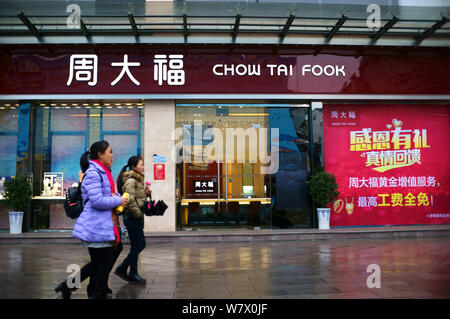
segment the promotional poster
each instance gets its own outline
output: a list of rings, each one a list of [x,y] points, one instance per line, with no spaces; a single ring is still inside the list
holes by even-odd
[[[336,176],[340,194],[338,198],[331,206],[330,226],[414,225],[419,224],[442,224],[450,222],[449,170],[449,107],[442,105],[392,104],[326,104],[323,111],[325,150],[325,169]]]

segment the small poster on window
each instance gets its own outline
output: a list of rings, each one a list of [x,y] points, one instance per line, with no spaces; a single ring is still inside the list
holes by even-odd
[[[50,197],[60,197],[64,196],[63,193],[63,172],[44,172],[43,183],[43,190],[41,195],[43,196]]]

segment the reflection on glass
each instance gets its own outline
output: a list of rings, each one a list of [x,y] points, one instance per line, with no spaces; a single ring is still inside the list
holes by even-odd
[[[137,107],[125,108],[104,108],[99,104],[94,107],[87,103],[79,103],[84,106],[59,108],[57,103],[51,102],[52,107],[47,106],[36,106],[34,110],[34,119],[32,135],[33,144],[32,165],[34,179],[33,196],[39,196],[43,191],[43,180],[45,172],[60,172],[64,175],[63,190],[79,182],[78,173],[80,169],[80,157],[91,144],[100,140],[106,140],[110,143],[114,156],[114,164],[112,168],[112,174],[115,181],[121,168],[125,165],[128,158],[133,155],[141,155],[142,145],[143,110]],[[32,203],[33,214],[32,219],[33,228],[45,229],[49,227],[59,229],[70,228],[61,204],[53,201],[45,203],[39,200]]]
[[[309,141],[308,120],[308,108],[269,108],[269,119],[270,127],[279,128],[280,149],[279,156],[279,169],[277,173],[272,175],[273,201],[272,224],[274,228],[309,227],[310,210],[308,200],[306,181],[309,174],[309,162],[308,145]]]
[[[18,109],[1,109],[0,112],[0,194],[3,188],[3,183],[12,176],[16,175],[17,140],[18,118]]]
[[[202,225],[217,224],[216,212],[226,212],[231,217],[225,221],[220,219],[220,224],[237,225],[242,220],[242,225],[247,225],[249,199],[256,200],[270,200],[270,179],[265,174],[261,174],[261,169],[264,165],[261,156],[269,153],[268,122],[268,109],[264,107],[237,106],[188,106],[176,107],[176,127],[182,133],[177,136],[177,153],[180,160],[177,169],[178,193],[184,208],[180,220],[187,221],[189,212],[187,207],[189,202],[196,201],[201,203],[202,219]],[[218,206],[220,200],[226,207]],[[262,217],[260,222],[267,221]],[[236,202],[230,205],[230,201]]]

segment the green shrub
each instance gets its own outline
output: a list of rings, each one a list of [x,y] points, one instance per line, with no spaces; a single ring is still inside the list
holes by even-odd
[[[17,176],[5,182],[4,187],[4,193],[5,203],[7,207],[14,209],[14,211],[22,211],[24,212],[27,208],[30,200],[32,196],[32,190],[30,184],[25,176]]]
[[[334,175],[324,171],[321,171],[312,176],[311,180],[307,181],[308,189],[314,203],[316,204],[317,208],[325,208],[328,203],[332,202],[336,199],[339,194],[335,176]]]

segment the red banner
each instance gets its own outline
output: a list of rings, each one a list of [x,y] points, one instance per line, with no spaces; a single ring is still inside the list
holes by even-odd
[[[450,223],[449,148],[449,107],[444,105],[392,105],[328,104],[323,109],[325,157],[325,170],[336,175],[340,196],[331,206],[330,226],[401,225]]]

